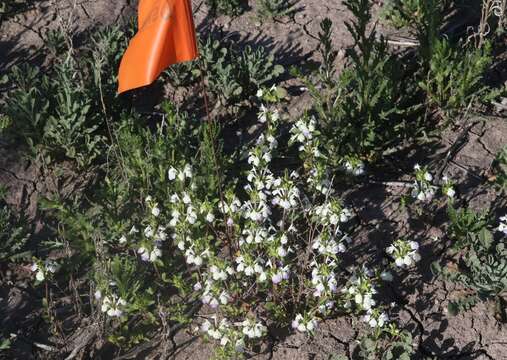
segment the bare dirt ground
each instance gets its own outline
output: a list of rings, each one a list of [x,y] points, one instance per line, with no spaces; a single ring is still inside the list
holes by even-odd
[[[443,203],[428,214],[435,226],[413,222],[404,209],[398,209],[397,200],[405,188],[378,183],[355,186],[346,192],[346,199],[358,212],[361,225],[353,251],[356,256],[368,256],[379,262],[378,254],[392,234],[403,234],[421,240],[423,260],[419,264],[418,271],[394,282],[390,293],[384,294],[386,303],[393,303],[393,312],[404,327],[412,332],[417,350],[416,359],[430,358],[443,359],[507,359],[507,326],[499,321],[486,303],[457,316],[447,314],[447,303],[463,291],[433,278],[429,269],[431,262],[440,259],[446,246],[441,228],[436,226],[444,212]],[[220,17],[216,19],[210,17],[206,5],[200,1],[194,1],[195,19],[199,31],[204,32],[214,27],[221,27],[228,36],[253,46],[263,45],[275,52],[277,61],[287,66],[305,66],[309,63],[320,61],[317,55],[319,23],[324,17],[330,17],[334,24],[334,41],[337,49],[345,49],[352,44],[344,23],[350,16],[340,1],[302,0],[297,3],[298,11],[292,16],[274,22],[268,21],[263,22],[256,16],[255,7],[236,18]],[[406,150],[406,154],[393,160],[393,174],[397,173],[396,168],[408,170],[417,159],[430,159],[434,168],[438,169],[447,160],[444,171],[458,181],[458,190],[475,209],[505,207],[507,199],[497,199],[498,194],[490,187],[486,187],[489,169],[496,154],[505,145],[507,137],[507,120],[499,117],[478,117],[469,119],[471,126],[465,134],[465,145],[448,159],[448,151],[462,132],[462,128],[446,130],[443,137],[424,148]],[[6,72],[12,65],[28,61],[43,63],[44,55],[40,50],[45,31],[57,26],[57,13],[66,14],[63,18],[68,19],[70,9],[65,1],[59,1],[57,8],[51,1],[39,1],[33,8],[2,24],[0,30],[0,73]],[[352,318],[340,318],[322,323],[315,337],[309,338],[299,334],[284,336],[272,334],[271,342],[259,359],[328,359],[331,354],[343,354],[354,359],[358,344],[358,325]],[[44,350],[35,355],[29,341],[43,337],[40,331],[40,314],[34,313],[31,303],[34,295],[23,282],[0,285],[0,320],[2,328],[21,331],[27,339],[26,347],[16,350],[19,359],[44,358]],[[9,202],[37,219],[36,205],[38,196],[45,193],[51,184],[40,178],[36,167],[27,160],[20,158],[15,149],[4,147],[0,138],[0,183],[10,186]],[[136,1],[120,0],[115,1],[87,0],[77,2],[71,24],[78,32],[94,26],[124,22],[135,13]],[[212,353],[211,345],[203,342],[182,331],[175,338],[174,359],[208,360]],[[286,109],[295,116],[302,111],[309,101],[308,95],[304,93],[292,98]],[[147,353],[133,352],[128,358],[151,358]],[[287,79],[284,84],[288,87],[299,85],[295,80]],[[386,180],[404,180],[395,176]],[[56,186],[74,186],[71,184],[59,184]]]

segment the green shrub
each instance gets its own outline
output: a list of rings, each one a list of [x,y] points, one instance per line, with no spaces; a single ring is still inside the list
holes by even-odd
[[[2,98],[4,115],[7,119],[3,131],[8,133],[14,138],[20,138],[29,148],[34,156],[40,156],[48,164],[54,161],[70,159],[82,170],[90,166],[104,153],[106,138],[106,123],[110,117],[118,115],[122,108],[116,98],[116,80],[109,75],[116,72],[121,50],[125,44],[120,30],[116,28],[107,28],[92,35],[89,44],[78,51],[72,48],[61,53],[48,72],[42,72],[35,67],[27,65],[13,68],[9,78],[15,87]]]
[[[337,54],[331,47],[331,25],[329,19],[321,22],[321,51],[324,62],[319,71],[320,83],[325,88],[321,89],[315,84],[309,84],[309,88],[315,101],[314,108],[317,114],[317,123],[322,136],[322,146],[331,159],[339,163],[347,155],[358,156],[365,159],[374,160],[380,157],[383,151],[391,147],[407,135],[407,118],[415,116],[414,99],[418,92],[404,73],[404,67],[394,55],[389,54],[387,44],[382,37],[377,41],[377,30],[367,31],[367,26],[371,19],[370,9],[371,3],[367,0],[355,0],[344,3],[354,15],[354,21],[346,24],[354,40],[356,46],[350,50],[351,65],[343,71],[338,80],[334,80],[333,62]],[[398,85],[404,83],[403,87]]]

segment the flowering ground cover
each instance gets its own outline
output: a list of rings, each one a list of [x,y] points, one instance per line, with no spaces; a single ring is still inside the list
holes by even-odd
[[[200,52],[198,60],[170,67],[154,85],[118,96],[116,77],[119,60],[135,30],[135,1],[0,1],[0,200],[0,357],[8,359],[188,359],[504,359],[507,348],[507,162],[505,1],[486,0],[474,2],[401,0],[369,1],[206,0],[193,2]]]

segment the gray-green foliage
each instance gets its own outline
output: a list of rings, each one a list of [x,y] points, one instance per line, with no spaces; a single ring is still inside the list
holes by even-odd
[[[92,35],[90,42],[77,52],[74,48],[60,53],[61,49],[54,49],[58,56],[51,68],[44,72],[30,65],[13,68],[10,77],[13,88],[3,99],[3,112],[11,128],[3,129],[15,137],[19,137],[26,143],[34,155],[41,155],[47,163],[56,160],[69,159],[75,161],[76,165],[82,169],[91,165],[104,152],[106,118],[122,110],[115,99],[116,85],[115,77],[110,75],[116,72],[120,51],[124,44],[121,39],[122,33],[118,28],[107,28]]]
[[[206,89],[217,99],[216,106],[236,105],[252,96],[261,86],[265,86],[273,81],[284,72],[284,67],[275,63],[274,55],[269,53],[264,47],[254,48],[248,45],[242,50],[230,42],[214,40],[211,36],[199,41],[200,55],[199,59],[190,63],[180,64],[168,70],[168,79],[175,85],[185,85],[205,79],[206,83]]]
[[[274,19],[278,18],[292,14],[295,10],[296,3],[292,2],[289,0],[257,0],[257,11],[260,19],[262,20],[266,18]]]
[[[452,112],[467,107],[471,101],[477,101],[484,100],[493,95],[490,90],[484,83],[484,77],[486,71],[492,63],[491,50],[491,46],[489,43],[481,49],[470,48],[466,48],[451,44],[447,39],[435,40],[428,66],[428,72],[425,78],[420,83],[421,88],[426,92],[428,101],[431,106],[436,106],[445,112]]]
[[[413,112],[412,101],[416,92],[410,82],[404,82],[404,67],[395,56],[389,53],[386,41],[382,37],[378,39],[376,30],[367,31],[367,27],[371,19],[371,3],[367,0],[352,0],[345,3],[354,15],[354,20],[346,25],[354,40],[355,46],[350,51],[351,64],[342,73],[338,80],[334,79],[334,63],[336,53],[331,46],[331,24],[329,20],[321,22],[321,51],[324,62],[319,71],[320,79],[318,84],[309,84],[309,88],[315,100],[314,104],[323,136],[327,141],[323,146],[336,158],[352,154],[370,158],[374,158],[380,155],[381,151],[391,146],[405,136],[406,121]],[[404,86],[399,85],[403,82]]]
[[[451,250],[455,260],[452,264],[442,268],[438,263],[433,264],[433,271],[441,276],[446,280],[459,284],[468,289],[472,293],[449,302],[449,311],[453,314],[463,310],[468,310],[479,301],[492,300],[496,303],[498,311],[505,312],[503,298],[507,291],[507,253],[505,236],[495,239],[488,223],[486,215],[477,213],[468,209],[455,210],[451,205],[448,210],[451,223],[449,230],[450,238],[453,244]]]
[[[165,202],[159,206],[169,206],[171,197],[176,192],[175,183],[169,179],[168,169],[172,167],[183,168],[190,164],[193,168],[193,178],[198,187],[195,191],[204,197],[216,195],[217,187],[215,162],[211,158],[211,142],[215,141],[216,131],[211,124],[196,121],[178,110],[170,103],[162,103],[164,118],[154,129],[147,128],[140,117],[125,117],[113,129],[115,143],[111,145],[111,167],[90,195],[73,202],[58,200],[44,202],[45,209],[53,213],[59,223],[58,236],[68,241],[75,254],[67,267],[68,271],[80,273],[84,268],[90,275],[97,288],[111,289],[129,303],[126,312],[142,313],[144,317],[119,322],[118,326],[105,330],[114,344],[128,347],[141,340],[146,340],[151,330],[161,327],[155,303],[167,305],[167,316],[175,321],[182,322],[189,321],[184,315],[191,301],[192,292],[187,290],[188,285],[181,267],[185,260],[178,256],[170,256],[164,262],[158,261],[155,268],[149,268],[132,258],[116,255],[130,245],[134,249],[142,244],[121,244],[118,240],[135,226],[166,226],[172,214],[161,214],[159,218],[150,217],[145,200],[148,195]],[[175,244],[171,242],[164,245],[164,250],[175,254]],[[196,238],[207,234],[190,234]]]
[[[368,360],[410,360],[414,352],[412,335],[407,331],[400,330],[391,325],[384,332],[362,337],[359,343],[359,348],[358,355],[359,359]]]
[[[498,154],[495,160],[495,177],[496,183],[503,189],[507,191],[507,146],[505,146]]]
[[[3,201],[4,194],[4,190],[0,188],[0,262],[17,260],[18,259],[30,257],[30,252],[25,249],[29,238],[29,231],[23,218],[16,216],[7,204]]]
[[[247,2],[246,0],[205,0],[210,9],[210,12],[213,16],[220,15],[236,16],[241,14],[244,10],[245,6]]]

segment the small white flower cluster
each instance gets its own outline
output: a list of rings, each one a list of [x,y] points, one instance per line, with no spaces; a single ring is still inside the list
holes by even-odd
[[[428,171],[426,167],[421,167],[418,163],[414,167],[416,180],[413,185],[412,196],[417,199],[424,202],[430,202],[433,198],[436,192],[436,186],[432,185],[433,177]]]
[[[40,261],[38,261],[32,264],[30,268],[31,271],[36,273],[35,278],[36,276],[36,280],[40,282],[44,281],[47,277],[53,274],[58,270],[59,266],[56,262],[49,259],[46,259],[44,262]]]
[[[499,225],[497,229],[498,231],[504,233],[506,236],[507,234],[507,215],[505,215],[499,218]]]
[[[275,122],[279,120],[279,114],[278,110],[271,111],[269,110],[262,104],[260,108],[260,112],[258,114],[258,118],[261,123],[265,123],[269,120],[271,121],[275,121]]]
[[[329,201],[321,205],[317,206],[313,209],[312,214],[316,220],[318,218],[318,222],[325,226],[331,225],[337,227],[341,223],[345,223],[349,221],[353,216],[352,212],[347,208],[343,207],[341,203],[338,199],[330,199]]]
[[[126,305],[127,307],[127,302],[123,299],[115,294],[107,295],[102,298],[102,294],[100,290],[95,291],[95,299],[99,301],[102,299],[101,311],[111,317],[120,317],[123,315]]]
[[[419,247],[418,243],[414,241],[407,241],[403,239],[398,239],[391,245],[385,251],[394,258],[396,266],[401,267],[408,267],[413,265],[421,259],[420,255],[418,251]]]
[[[443,182],[442,187],[442,193],[448,197],[448,198],[452,199],[455,197],[456,193],[454,187],[454,183],[446,176],[445,175],[442,179]]]
[[[304,152],[304,147],[309,144],[314,145],[312,141],[314,134],[316,130],[316,119],[313,117],[304,117],[299,119],[290,130],[291,134],[290,143],[298,142],[301,144],[299,150]]]
[[[351,308],[354,303],[358,309],[364,311],[369,311],[377,304],[373,297],[377,292],[372,277],[374,272],[364,267],[361,270],[351,276],[348,286],[342,290],[346,300],[345,307]]]
[[[370,327],[375,328],[382,328],[388,323],[389,319],[388,315],[384,312],[379,311],[381,310],[375,309],[369,309],[363,317],[362,320],[367,323],[368,323]]]
[[[324,296],[332,297],[337,291],[337,281],[334,274],[335,264],[333,261],[328,264],[319,264],[313,261],[311,265],[312,266],[311,283],[314,289],[313,296],[320,298]]]
[[[200,329],[203,333],[207,334],[211,338],[219,342],[221,346],[226,347],[232,347],[232,350],[237,353],[243,353],[245,346],[245,341],[243,333],[238,329],[232,326],[228,320],[224,318],[218,322],[216,316],[212,316],[213,323],[208,320],[205,320]]]
[[[250,339],[254,339],[263,337],[266,334],[267,330],[266,326],[259,322],[257,322],[253,319],[246,319],[241,323],[242,329],[242,333],[248,337]]]
[[[225,284],[229,277],[235,274],[235,272],[232,266],[228,266],[226,262],[218,263],[209,267],[208,272],[203,275],[206,277],[204,288],[202,292],[201,299],[202,303],[208,305],[215,310],[220,305],[227,305],[231,299],[231,297],[226,288]],[[202,289],[202,284],[199,282],[194,285],[194,290],[198,291]]]
[[[285,210],[288,210],[292,208],[296,208],[299,204],[300,200],[300,192],[298,188],[294,185],[294,179],[296,179],[300,176],[295,172],[292,172],[289,177],[278,178],[273,181],[273,186],[274,188],[272,192],[273,197],[272,202],[273,205],[278,206]]]
[[[191,179],[193,175],[191,165],[187,164],[183,166],[183,168],[179,170],[173,167],[170,167],[168,171],[168,180],[172,181],[176,179],[177,179],[181,182],[183,182],[187,179]]]
[[[346,157],[343,162],[342,165],[345,172],[351,175],[356,176],[360,176],[365,174],[365,166],[364,162],[359,159],[351,157]]]
[[[152,218],[147,221],[151,224],[146,226],[145,226],[142,232],[144,238],[137,250],[137,252],[143,261],[148,262],[155,262],[162,256],[162,252],[161,248],[163,243],[167,238],[166,227],[164,226],[158,225],[158,219],[161,213],[158,203],[153,200],[152,196],[146,196],[145,202]],[[140,233],[134,225],[129,232],[129,235],[134,235]],[[127,237],[123,237],[126,241]]]
[[[317,318],[307,315],[305,316],[301,314],[297,314],[291,325],[293,329],[294,329],[300,332],[304,332],[313,333],[316,328],[318,324],[318,322]]]

